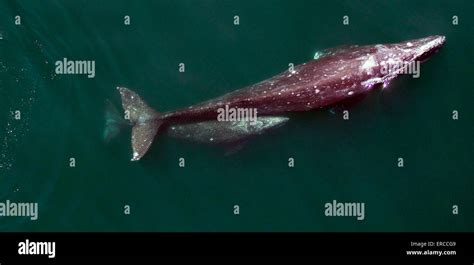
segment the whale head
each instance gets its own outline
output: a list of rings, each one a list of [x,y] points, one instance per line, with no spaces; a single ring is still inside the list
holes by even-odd
[[[423,62],[437,52],[442,48],[446,40],[445,36],[439,35],[432,36],[428,36],[428,37],[411,40],[391,45],[393,49],[397,50],[400,53],[398,53],[402,60],[407,61],[418,61]]]
[[[398,43],[371,46],[367,46],[361,50],[363,54],[360,59],[359,71],[366,74],[367,79],[362,84],[367,88],[372,88],[374,84],[383,83],[384,87],[394,78],[399,75],[404,74],[412,75],[415,79],[420,76],[420,63],[425,61],[443,47],[446,39],[444,36],[435,35],[423,38],[410,40]]]

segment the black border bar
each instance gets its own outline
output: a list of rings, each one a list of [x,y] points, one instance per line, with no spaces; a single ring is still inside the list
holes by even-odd
[[[123,257],[166,256],[240,255],[315,256],[327,256],[346,257],[350,256],[369,257],[407,257],[407,251],[427,250],[434,251],[456,251],[455,257],[474,257],[474,233],[337,233],[193,233],[157,233],[135,232],[128,233],[90,232],[83,233],[73,232],[41,233],[4,232],[0,234],[0,262],[5,258],[26,259],[49,259],[44,255],[18,255],[18,243],[27,240],[37,242],[55,242],[56,259],[61,259],[69,257]],[[424,242],[432,245],[420,247],[419,244]]]

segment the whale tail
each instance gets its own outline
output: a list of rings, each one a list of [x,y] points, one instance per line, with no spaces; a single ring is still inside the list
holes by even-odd
[[[116,87],[120,93],[122,101],[122,105],[125,112],[125,118],[133,125],[131,139],[133,154],[131,161],[137,161],[147,152],[151,145],[155,136],[163,122],[160,118],[161,114],[151,108],[141,99],[139,95],[131,90],[124,87]]]

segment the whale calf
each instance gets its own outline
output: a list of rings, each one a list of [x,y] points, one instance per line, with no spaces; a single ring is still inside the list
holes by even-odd
[[[167,135],[171,137],[188,140],[196,142],[215,144],[224,144],[237,143],[262,134],[271,129],[274,129],[281,126],[287,122],[290,118],[283,116],[263,116],[257,118],[256,122],[247,121],[243,120],[222,122],[217,120],[211,120],[191,123],[172,125],[167,128]]]
[[[267,131],[281,127],[290,119],[285,116],[264,116],[257,117],[255,121],[238,120],[236,121],[223,122],[216,120],[211,120],[178,124],[174,124],[166,129],[166,135],[173,138],[208,144],[219,145],[237,144],[237,146],[242,146],[244,142]],[[103,140],[108,143],[114,138],[126,127],[133,125],[122,116],[111,102],[110,100],[106,100],[105,105],[105,110],[104,114],[105,128],[103,132]],[[230,151],[236,147],[230,146]]]
[[[389,44],[366,45],[362,46],[355,45],[326,50],[322,53],[318,53],[314,60],[298,65],[291,69],[256,84],[228,93],[224,95],[189,107],[167,112],[158,112],[152,108],[135,92],[125,87],[117,87],[121,97],[122,105],[128,119],[133,126],[131,139],[133,152],[132,161],[139,160],[147,152],[160,128],[187,124],[195,127],[180,127],[195,132],[210,126],[214,128],[221,128],[222,132],[235,131],[238,123],[233,124],[228,121],[218,121],[218,112],[223,108],[250,108],[255,109],[260,118],[273,116],[284,117],[284,113],[306,111],[330,106],[346,100],[364,95],[380,84],[386,85],[394,78],[403,73],[411,63],[423,62],[440,49],[445,43],[445,36],[436,35],[423,38]],[[258,127],[253,133],[260,133]]]

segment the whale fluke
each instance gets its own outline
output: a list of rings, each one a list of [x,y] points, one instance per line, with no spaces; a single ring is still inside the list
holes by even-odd
[[[132,143],[133,155],[131,161],[135,161],[140,159],[147,151],[150,147],[157,132],[161,124],[159,121],[155,122],[151,121],[153,122],[148,122],[140,124],[140,123],[135,124],[132,129],[132,134],[131,139]]]
[[[139,160],[147,151],[150,147],[157,132],[162,122],[160,119],[160,114],[145,103],[138,94],[124,87],[117,87],[120,93],[122,101],[122,105],[125,112],[125,118],[129,120],[133,124],[131,140],[133,152],[133,156],[131,161]]]

